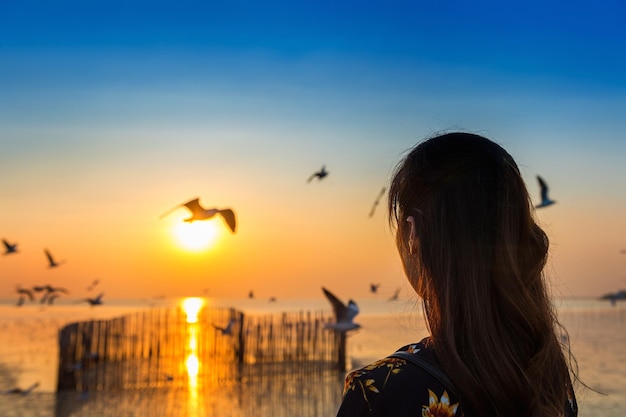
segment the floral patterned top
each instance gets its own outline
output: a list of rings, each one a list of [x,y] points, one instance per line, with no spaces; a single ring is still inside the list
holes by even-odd
[[[441,382],[423,369],[400,358],[387,357],[348,374],[345,381],[343,401],[336,417],[382,416],[407,417],[470,417],[469,413],[465,414],[458,398]],[[420,355],[424,355],[426,359],[436,363],[433,350],[427,338],[418,343],[405,346],[398,350]],[[565,417],[575,417],[577,413],[576,402],[572,391],[565,406]]]

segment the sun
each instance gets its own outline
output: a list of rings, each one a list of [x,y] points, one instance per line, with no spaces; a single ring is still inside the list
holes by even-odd
[[[215,245],[219,237],[220,230],[215,222],[209,221],[197,221],[195,222],[179,222],[174,228],[174,233],[179,243],[187,250],[196,251],[207,249]]]

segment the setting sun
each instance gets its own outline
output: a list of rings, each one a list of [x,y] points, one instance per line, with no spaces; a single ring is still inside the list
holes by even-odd
[[[205,221],[201,222],[191,222],[193,223],[181,222],[174,227],[174,232],[178,241],[185,249],[197,251],[212,247],[217,241],[219,237],[220,230],[217,224],[211,221]]]

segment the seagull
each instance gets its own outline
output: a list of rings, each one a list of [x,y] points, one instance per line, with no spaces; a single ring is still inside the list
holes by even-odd
[[[248,296],[249,299],[254,299],[254,293],[253,291],[249,291]]]
[[[26,395],[28,394],[40,385],[40,384],[41,383],[37,382],[28,387],[29,388],[23,389],[19,388],[19,387],[7,390],[2,392],[4,394],[13,394]]]
[[[371,283],[370,286],[370,292],[376,294],[380,285],[381,284],[377,284]]]
[[[5,247],[5,250],[4,255],[8,255],[13,253],[17,253],[17,243],[12,244],[10,243],[5,239],[2,240],[2,241]]]
[[[52,305],[54,303],[55,299],[59,297],[59,294],[53,293],[48,297],[46,302],[48,305]],[[43,299],[41,302],[43,303]]]
[[[615,306],[617,301],[624,300],[626,300],[626,290],[622,290],[614,293],[610,293],[605,295],[600,298],[602,299],[606,299],[610,301],[611,305]]]
[[[325,164],[320,170],[312,174],[309,178],[307,182],[311,182],[316,176],[318,179],[319,180],[321,180],[328,175],[328,172],[326,171]]]
[[[49,268],[53,268],[57,267],[65,262],[66,261],[61,261],[59,262],[55,261],[50,252],[46,249],[45,252],[49,262]]]
[[[27,298],[32,302],[33,300],[34,302],[34,296],[31,290],[22,288],[18,286],[16,288],[17,293],[21,295],[20,296],[16,304],[18,306],[22,306]]]
[[[20,293],[20,298],[23,299],[24,297],[28,297],[30,301],[34,301],[34,296],[32,291],[28,289],[22,288],[18,286],[16,287],[16,291],[19,295]]]
[[[232,333],[232,327],[235,322],[236,324],[236,319],[230,319],[226,327],[221,327],[214,324],[213,323],[213,327],[217,330],[220,331],[222,335],[231,335]]]
[[[380,200],[384,194],[386,190],[386,189],[384,186],[379,193],[379,194],[374,202],[369,214],[369,217],[373,217],[374,214],[377,206],[379,204]]]
[[[398,300],[401,288],[397,288],[393,295],[387,300],[390,301],[394,301]]]
[[[85,301],[89,303],[92,306],[98,305],[102,305],[102,298],[104,295],[104,293],[100,293],[97,297],[93,298],[87,298],[80,301]]]
[[[49,293],[56,292],[61,292],[67,294],[68,292],[68,290],[64,288],[60,287],[53,287],[49,285],[46,285],[42,287]]]
[[[337,297],[325,288],[321,287],[324,293],[332,305],[336,320],[335,323],[326,323],[324,327],[342,333],[360,328],[360,324],[354,323],[353,319],[359,312],[358,306],[353,300],[349,300],[347,305],[343,304]]]
[[[65,288],[57,287],[53,287],[50,285],[41,286],[33,287],[34,290],[38,292],[42,291],[46,291],[40,300],[40,304],[52,304],[55,300],[50,301],[50,297],[54,294],[54,298],[58,297],[58,293],[62,293],[66,294],[69,292]]]
[[[91,291],[93,289],[99,284],[99,280],[97,279],[96,279],[87,287],[87,291]]]
[[[217,214],[221,215],[231,231],[234,233],[236,228],[236,220],[234,211],[230,208],[222,209],[215,208],[207,209],[203,208],[199,203],[199,198],[195,198],[163,214],[160,218],[164,217],[177,208],[183,206],[187,208],[191,213],[192,216],[183,220],[190,223],[194,221],[207,220],[212,218]]]
[[[548,187],[544,180],[539,176],[537,174],[537,179],[539,183],[540,187],[541,195],[541,203],[537,204],[534,208],[540,208],[548,206],[554,204],[556,201],[550,199],[548,195]]]

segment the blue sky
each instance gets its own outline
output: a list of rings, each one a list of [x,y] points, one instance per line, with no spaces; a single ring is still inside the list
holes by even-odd
[[[536,194],[535,175],[540,174],[549,181],[559,205],[537,214],[553,236],[556,272],[575,294],[590,294],[625,287],[624,258],[618,255],[626,224],[624,115],[626,111],[626,7],[617,1],[504,3],[492,1],[330,2],[91,2],[4,1],[0,5],[0,200],[6,202],[0,213],[6,219],[0,229],[19,235],[25,227],[54,239],[60,232],[49,223],[75,210],[74,217],[97,209],[96,204],[132,212],[122,203],[141,196],[142,204],[169,207],[172,201],[212,193],[236,199],[236,190],[259,199],[289,193],[301,215],[314,220],[322,207],[313,203],[290,182],[292,177],[304,178],[325,162],[330,169],[328,198],[336,208],[370,204],[404,150],[428,135],[441,130],[461,129],[482,133],[504,145],[519,162],[532,195]],[[396,277],[398,268],[384,255],[378,273]],[[262,210],[276,212],[276,223],[289,215],[268,199]],[[47,207],[49,217],[27,227],[41,203]],[[604,286],[595,288],[588,275],[601,274]],[[126,276],[128,271],[111,269],[109,275]],[[31,281],[33,272],[24,272],[21,281]],[[227,174],[229,186],[219,183]]]

